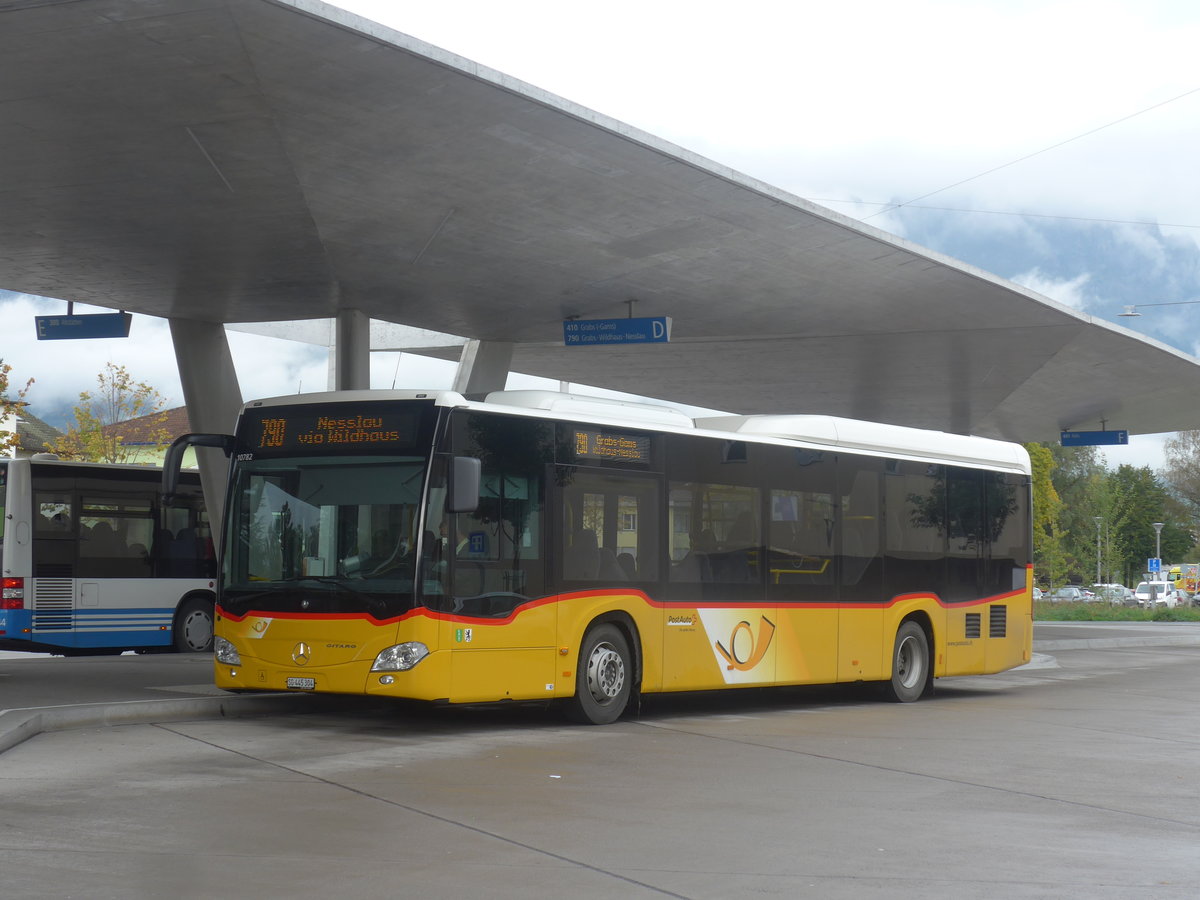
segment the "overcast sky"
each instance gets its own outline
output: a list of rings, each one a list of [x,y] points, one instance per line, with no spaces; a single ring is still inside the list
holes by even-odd
[[[1200,42],[1200,5],[1193,2],[1048,2],[1044,0],[857,2],[841,4],[752,0],[703,6],[690,2],[484,2],[396,3],[389,0],[341,0],[337,5],[589,107],[796,194],[933,247],[948,229],[983,246],[1045,243],[1043,224],[1101,219],[1107,248],[1082,253],[1066,272],[1046,265],[1055,254],[1014,252],[993,270],[1081,310],[1118,321],[1196,354],[1200,308],[1169,308],[1137,320],[1114,318],[1123,297],[1104,272],[1103,257],[1115,244],[1151,270],[1200,247],[1200,204],[1193,167],[1200,156],[1200,72],[1193,61]],[[35,411],[60,406],[91,386],[107,360],[121,362],[176,403],[181,400],[166,324],[137,316],[131,340],[37,345],[31,315],[65,311],[62,304],[0,295],[0,353],[20,377],[38,379],[29,396]],[[230,335],[244,397],[324,389],[326,356],[318,349],[260,337]],[[399,384],[448,387],[452,369],[405,358]],[[1129,450],[1107,452],[1110,461],[1160,466],[1159,441],[1146,438]],[[372,386],[389,387],[396,375],[396,354],[373,360]],[[1138,297],[1144,301],[1200,299],[1198,286],[1185,279],[1174,296]]]

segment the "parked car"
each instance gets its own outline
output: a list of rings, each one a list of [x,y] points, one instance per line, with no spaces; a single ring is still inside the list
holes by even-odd
[[[1081,587],[1070,585],[1058,588],[1043,598],[1051,602],[1088,602],[1092,592],[1085,592]]]
[[[1134,592],[1139,606],[1144,607],[1156,607],[1175,608],[1182,605],[1183,601],[1181,593],[1172,582],[1165,581],[1140,582]]]
[[[1133,590],[1123,585],[1115,584],[1094,584],[1092,589],[1096,596],[1097,600],[1114,605],[1137,605],[1136,597]]]
[[[1033,587],[1033,601],[1041,601],[1044,596],[1043,591],[1037,587]]]

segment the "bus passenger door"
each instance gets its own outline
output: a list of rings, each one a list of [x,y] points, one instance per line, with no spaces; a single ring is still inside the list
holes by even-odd
[[[764,595],[764,579],[770,563],[761,532],[762,490],[753,485],[681,480],[670,482],[667,529],[670,561],[667,619],[664,629],[664,688],[671,690],[709,689],[735,685],[774,684],[776,680],[779,642],[777,636],[778,613],[773,600]]]
[[[431,489],[425,553],[425,585],[436,584],[436,590],[426,590],[426,604],[439,613],[439,648],[451,652],[451,702],[548,698],[556,688],[556,609],[546,598],[544,534],[544,483],[553,425],[545,422],[477,412],[457,413],[451,423],[454,454],[478,457],[483,463],[479,504],[472,513],[445,513],[445,460],[438,460],[435,482],[444,486]]]
[[[881,497],[883,460],[863,457],[840,457],[838,465],[839,512],[838,517],[838,574],[839,606],[837,681],[877,680],[887,676],[890,663],[890,638],[884,635],[884,611],[887,605],[883,592]]]
[[[615,617],[639,644],[643,687],[656,690],[661,679],[663,610],[658,600],[660,553],[660,507],[661,480],[658,475],[603,469],[559,466],[556,475],[561,501],[557,561],[559,589],[557,608],[559,645],[568,648],[568,661],[560,668],[560,678],[575,677],[576,653],[590,624],[600,617]]]
[[[822,451],[797,451],[775,452],[767,469],[770,487],[766,543],[766,596],[776,604],[777,684],[829,683],[835,680],[837,672],[839,625],[836,542],[836,510],[835,463],[832,454]]]

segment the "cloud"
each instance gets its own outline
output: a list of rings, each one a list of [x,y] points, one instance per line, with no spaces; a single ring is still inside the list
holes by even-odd
[[[1081,311],[1086,310],[1088,299],[1082,290],[1092,277],[1086,272],[1072,279],[1065,280],[1044,275],[1040,270],[1034,269],[1014,276],[1011,280],[1065,306]]]

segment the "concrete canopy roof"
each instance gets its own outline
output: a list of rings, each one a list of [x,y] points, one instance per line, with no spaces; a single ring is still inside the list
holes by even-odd
[[[1110,427],[1152,433],[1194,426],[1200,409],[1200,366],[1189,356],[1062,307],[1017,286],[841,216],[496,72],[313,0],[0,0],[0,287],[158,316],[225,323],[321,318],[354,308],[375,319],[515,345],[513,369],[736,412],[825,413],[1018,440],[1053,440],[1061,429]],[[675,338],[670,345],[564,349],[562,319],[622,317],[631,298],[636,316],[672,315]]]

